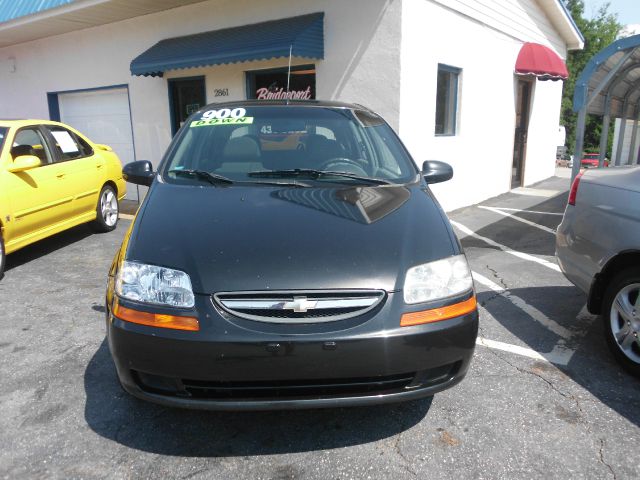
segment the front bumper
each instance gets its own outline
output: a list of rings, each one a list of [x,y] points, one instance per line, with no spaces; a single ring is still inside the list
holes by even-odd
[[[198,296],[196,306],[201,327],[199,332],[182,332],[128,323],[114,317],[108,307],[107,322],[109,345],[123,388],[134,396],[164,405],[196,409],[225,410],[255,410],[332,407],[388,403],[430,396],[460,382],[467,372],[473,354],[478,325],[477,312],[441,322],[411,327],[398,327],[403,308],[402,295],[389,294],[384,306],[364,318],[327,325],[278,327],[230,318],[217,310],[208,296]]]

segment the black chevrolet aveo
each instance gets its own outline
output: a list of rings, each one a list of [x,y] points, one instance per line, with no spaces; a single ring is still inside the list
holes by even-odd
[[[460,244],[428,185],[452,178],[452,168],[443,162],[425,161],[421,173],[389,125],[380,116],[360,105],[326,102],[246,102],[209,105],[191,116],[173,140],[156,173],[146,160],[126,164],[123,173],[129,182],[151,186],[110,268],[106,298],[108,341],[122,387],[136,397],[166,405],[216,410],[309,408],[374,404],[422,398],[457,384],[467,373],[477,337],[478,315],[471,274]]]

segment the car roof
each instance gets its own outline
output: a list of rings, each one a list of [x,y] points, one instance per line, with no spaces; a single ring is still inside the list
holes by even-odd
[[[204,111],[209,109],[220,108],[253,107],[258,107],[265,106],[274,107],[278,106],[285,107],[319,107],[341,109],[363,110],[369,112],[374,113],[372,110],[359,104],[336,101],[318,100],[240,100],[234,101],[215,103],[210,103],[199,110]]]
[[[37,124],[61,125],[66,126],[62,123],[50,120],[40,119],[0,119],[0,127],[20,127]]]

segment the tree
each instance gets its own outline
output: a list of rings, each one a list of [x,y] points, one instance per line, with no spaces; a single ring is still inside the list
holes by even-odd
[[[583,50],[576,50],[568,52],[567,65],[570,77],[564,83],[562,106],[562,121],[566,130],[566,145],[569,152],[573,152],[575,145],[577,115],[573,111],[573,99],[576,80],[592,57],[617,39],[622,27],[617,18],[617,14],[609,12],[610,3],[602,5],[593,19],[585,19],[584,14],[584,0],[564,0],[567,8],[585,39]],[[602,117],[594,115],[587,115],[584,144],[584,150],[590,152],[598,152],[602,127]],[[613,128],[610,128],[607,155],[611,158],[610,153],[613,135]]]

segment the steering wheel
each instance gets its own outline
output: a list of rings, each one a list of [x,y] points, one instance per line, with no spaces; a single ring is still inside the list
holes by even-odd
[[[355,160],[347,158],[341,157],[336,157],[327,160],[319,165],[318,168],[320,170],[333,171],[338,171],[350,173],[361,176],[368,176],[368,174]]]

